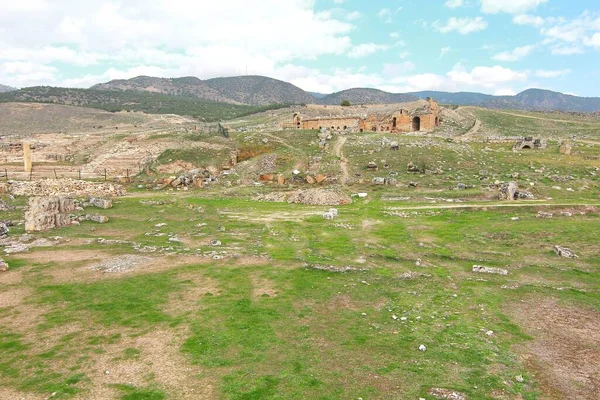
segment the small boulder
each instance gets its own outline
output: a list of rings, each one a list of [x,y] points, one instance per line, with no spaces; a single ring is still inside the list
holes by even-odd
[[[85,220],[94,222],[99,223],[101,224],[106,223],[109,221],[108,217],[102,215],[96,214],[89,214],[85,216]]]
[[[492,267],[488,267],[479,265],[473,265],[472,270],[472,272],[482,273],[495,274],[504,275],[508,275],[508,271],[504,269]]]
[[[9,267],[7,263],[2,259],[0,259],[0,272],[5,272],[9,270]]]
[[[112,208],[113,204],[111,199],[99,198],[94,197],[90,197],[89,200],[89,205],[95,207],[99,208],[106,209]]]
[[[536,216],[536,218],[546,219],[550,219],[554,217],[553,213],[547,212],[539,211]]]
[[[4,237],[5,236],[9,233],[9,229],[6,223],[2,222],[0,222],[0,237]]]
[[[501,185],[500,190],[500,200],[515,200],[515,196],[518,189],[518,185],[516,182],[510,181],[512,182],[505,183]]]
[[[579,258],[571,249],[564,247],[556,245],[555,247],[554,245],[554,250],[557,256],[558,256],[566,258]]]

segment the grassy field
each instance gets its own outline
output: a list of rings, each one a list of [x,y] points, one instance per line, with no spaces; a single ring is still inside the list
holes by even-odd
[[[536,338],[514,321],[514,308],[525,304],[531,316],[544,301],[556,301],[556,309],[576,307],[592,316],[600,313],[600,260],[597,241],[600,230],[597,213],[542,220],[535,218],[538,209],[563,209],[568,207],[520,206],[496,208],[491,203],[472,208],[416,208],[412,205],[375,198],[340,208],[340,217],[333,222],[321,219],[322,207],[166,195],[120,198],[114,208],[105,212],[112,220],[106,226],[85,224],[52,232],[61,237],[59,246],[37,248],[5,258],[13,268],[2,276],[1,346],[0,383],[16,393],[37,393],[55,398],[93,398],[99,393],[124,399],[201,398],[260,399],[269,398],[431,398],[429,388],[450,388],[476,399],[509,398],[544,399],[544,383],[520,356],[523,347]],[[132,245],[156,247],[156,252],[144,254],[148,267],[140,266],[127,273],[90,272],[89,266],[134,253]],[[509,276],[477,275],[469,272],[474,263],[509,269]],[[575,260],[558,259],[551,250],[555,243],[573,248],[581,257]],[[357,270],[344,273],[310,269],[313,265],[351,266]],[[97,238],[121,240],[126,243],[99,244]],[[165,340],[166,348],[156,350],[157,337]],[[221,240],[222,246],[211,246],[211,240]]]
[[[600,118],[596,116],[577,115],[564,113],[533,112],[519,111],[505,111],[476,108],[467,108],[473,111],[476,117],[482,121],[485,128],[502,136],[530,136],[546,138],[567,138],[571,136],[595,138],[600,138]]]

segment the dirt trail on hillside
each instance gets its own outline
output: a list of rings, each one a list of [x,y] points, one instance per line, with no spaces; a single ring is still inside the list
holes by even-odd
[[[348,160],[344,156],[342,148],[346,142],[347,138],[342,136],[339,136],[338,140],[335,145],[333,150],[335,155],[340,158],[340,167],[342,175],[340,180],[342,185],[345,185],[347,181],[349,176],[348,167]]]
[[[564,123],[573,124],[581,124],[581,121],[566,120],[560,119],[553,119],[542,117],[521,114],[502,111],[494,110],[495,112],[506,115],[531,119],[547,121]]]

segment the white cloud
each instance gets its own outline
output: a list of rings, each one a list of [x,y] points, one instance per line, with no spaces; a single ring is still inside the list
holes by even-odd
[[[518,47],[512,50],[499,53],[494,56],[493,59],[499,61],[512,62],[520,60],[525,57],[529,55],[533,52],[536,47],[535,45],[528,45],[526,46]]]
[[[529,10],[534,9],[541,4],[545,3],[549,0],[481,0],[481,11],[485,13],[492,14],[500,13],[521,14]]]
[[[384,77],[390,77],[394,76],[403,75],[415,69],[415,64],[411,62],[407,61],[400,64],[384,64],[383,73],[382,71]]]
[[[404,59],[411,55],[411,53],[407,51],[401,51],[398,55],[400,59]]]
[[[389,49],[389,46],[381,44],[369,43],[360,44],[352,48],[348,53],[348,57],[353,58],[359,58],[367,56],[379,51],[383,51]]]
[[[378,13],[378,17],[386,23],[392,23],[392,11],[388,8],[383,8],[385,9],[381,9]]]
[[[357,11],[352,11],[354,12],[351,12],[346,15],[346,19],[350,21],[354,21],[359,19],[363,16],[362,15],[361,13]]]
[[[540,78],[548,78],[546,79],[556,78],[560,77],[565,76],[571,73],[571,69],[565,69],[561,70],[538,70],[534,72],[534,76]]]
[[[462,0],[448,0],[444,3],[446,7],[451,8],[456,8],[461,7],[464,5],[464,1]]]
[[[488,27],[488,23],[481,17],[477,17],[473,18],[468,17],[460,18],[452,17],[447,20],[446,25],[440,25],[438,20],[432,25],[442,33],[448,33],[454,31],[464,35],[474,32],[484,30]]]
[[[157,0],[150,2],[139,0],[118,1],[96,0],[62,0],[59,8],[49,1],[37,0],[10,2],[2,0],[0,16],[0,62],[30,62],[47,65],[58,62],[80,67],[101,63],[112,66],[116,70],[125,71],[137,65],[158,66],[173,74],[193,74],[202,78],[235,74],[246,67],[255,73],[268,74],[274,70],[274,66],[300,60],[314,59],[323,55],[342,55],[352,47],[349,35],[354,27],[350,22],[334,18],[331,12],[315,12],[313,0],[264,0],[249,8],[245,0],[225,0],[214,2],[191,2],[184,0]],[[17,76],[15,71],[11,76],[2,76],[3,83],[16,82],[27,85],[27,76]],[[29,82],[37,85],[38,80],[31,78]],[[64,79],[57,70],[59,81]]]
[[[544,18],[537,16],[533,16],[526,14],[521,14],[513,17],[513,23],[517,24],[518,25],[527,25],[536,27],[540,27],[545,24],[543,23],[545,22]]]
[[[586,37],[584,40],[584,44],[587,46],[594,47],[598,49],[600,49],[600,32],[596,32],[598,33],[594,33],[591,37]]]
[[[559,55],[566,55],[579,54],[583,53],[587,50],[600,50],[600,15],[585,12],[577,18],[570,20],[560,18],[546,19],[545,26],[541,28],[540,33],[545,36],[544,43],[550,47],[552,54]]]
[[[43,65],[39,63],[28,61],[19,61],[17,62],[10,62],[0,63],[0,75],[3,79],[4,84],[7,84],[16,87],[20,87],[40,85],[48,85],[57,81],[58,71],[55,67]]]
[[[507,88],[501,88],[503,89],[499,89],[494,92],[494,95],[499,96],[513,96],[517,94],[513,89]]]
[[[440,53],[439,57],[440,59],[442,58],[448,53],[452,50],[451,47],[447,46],[440,49]]]
[[[461,64],[458,64],[447,74],[453,82],[460,85],[481,87],[486,88],[493,88],[497,85],[517,81],[524,81],[528,78],[528,74],[525,72],[517,71],[499,66],[487,67],[480,66],[474,68],[470,71],[466,70]]]
[[[344,0],[334,0],[332,1],[336,4],[342,4],[346,1]]]

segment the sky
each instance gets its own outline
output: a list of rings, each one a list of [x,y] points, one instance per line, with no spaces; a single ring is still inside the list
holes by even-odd
[[[371,87],[393,92],[405,92],[425,90],[472,91],[500,95],[515,94],[528,88],[541,88],[582,96],[600,96],[600,2],[593,0],[246,0],[0,0],[0,83],[16,87],[43,85],[85,88],[97,83],[143,75],[163,77],[197,76],[202,79],[240,75],[263,75],[291,82],[305,90],[326,93],[357,87]]]

